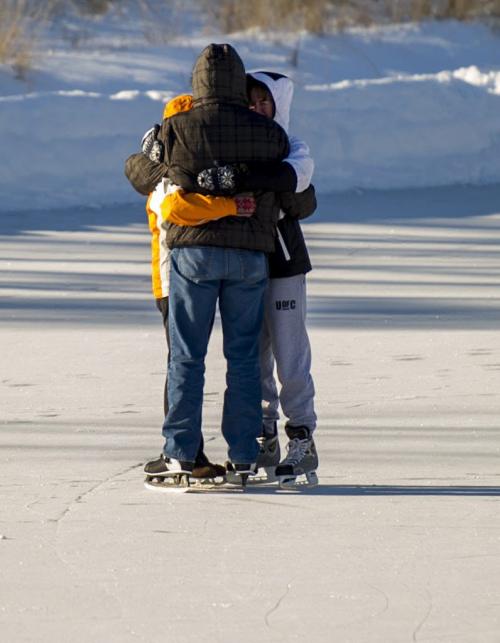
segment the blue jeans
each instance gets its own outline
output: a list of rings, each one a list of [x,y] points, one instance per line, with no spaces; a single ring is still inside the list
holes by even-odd
[[[169,306],[170,361],[168,368],[168,388],[169,410],[163,426],[165,440],[164,455],[181,460],[194,461],[201,439],[201,431],[205,360],[213,320],[218,300],[223,332],[223,351],[227,362],[226,385],[222,422],[222,433],[228,445],[228,458],[235,463],[255,463],[258,451],[257,439],[262,429],[261,390],[259,356],[259,337],[263,320],[264,296],[267,280],[267,260],[263,252],[204,246],[172,249],[171,256]]]

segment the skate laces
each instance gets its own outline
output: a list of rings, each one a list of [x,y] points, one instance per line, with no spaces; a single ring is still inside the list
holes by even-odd
[[[296,465],[303,459],[309,447],[310,443],[310,438],[303,439],[295,438],[290,440],[287,446],[288,453],[285,459],[284,464]]]

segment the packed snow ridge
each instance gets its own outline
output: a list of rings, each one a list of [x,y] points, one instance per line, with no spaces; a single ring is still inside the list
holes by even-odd
[[[305,87],[306,90],[315,91],[327,90],[339,91],[353,87],[366,87],[372,85],[382,85],[405,82],[410,83],[417,83],[423,81],[434,81],[440,83],[449,83],[456,79],[463,81],[471,85],[484,88],[490,93],[500,95],[500,72],[494,72],[482,73],[475,65],[465,68],[461,68],[454,71],[443,71],[433,74],[397,74],[392,76],[370,79],[364,79],[346,80],[325,85],[309,85]]]
[[[382,189],[500,182],[500,38],[484,26],[475,24],[431,23],[420,26],[395,26],[349,32],[321,38],[309,35],[282,35],[280,41],[254,33],[180,40],[167,46],[138,48],[137,42],[131,42],[130,50],[75,51],[63,46],[47,52],[28,84],[15,81],[8,70],[0,67],[0,138],[4,150],[9,150],[7,161],[0,168],[1,210],[121,203],[138,199],[122,174],[125,157],[137,150],[142,133],[161,118],[162,104],[178,93],[189,91],[189,75],[196,56],[209,41],[229,41],[239,50],[247,69],[270,69],[291,75],[296,85],[290,132],[308,141],[316,162],[314,182],[319,193],[365,188]]]

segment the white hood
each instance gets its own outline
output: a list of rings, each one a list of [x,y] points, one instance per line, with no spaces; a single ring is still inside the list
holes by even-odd
[[[274,101],[275,109],[274,119],[288,134],[291,104],[294,87],[291,79],[280,74],[271,72],[258,71],[248,73],[249,76],[265,85],[270,91]],[[297,176],[297,183],[296,192],[303,192],[310,184],[314,169],[314,162],[311,156],[309,148],[303,141],[293,136],[289,136],[290,150],[288,157],[285,160],[294,170]]]
[[[275,106],[275,112],[274,119],[284,130],[288,132],[290,116],[290,110],[294,87],[291,79],[283,75],[271,72],[258,71],[256,72],[249,72],[248,75],[264,84],[268,88],[272,95]]]

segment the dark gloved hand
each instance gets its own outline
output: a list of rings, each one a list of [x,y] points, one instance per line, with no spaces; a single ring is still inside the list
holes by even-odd
[[[161,141],[156,138],[160,129],[160,125],[156,124],[151,129],[146,132],[141,141],[141,148],[144,155],[154,162],[162,162],[164,157],[164,147]]]
[[[234,194],[241,190],[241,184],[243,176],[247,173],[247,167],[243,164],[233,164],[205,169],[198,174],[197,179],[198,185],[204,189],[211,192],[221,194]]]

